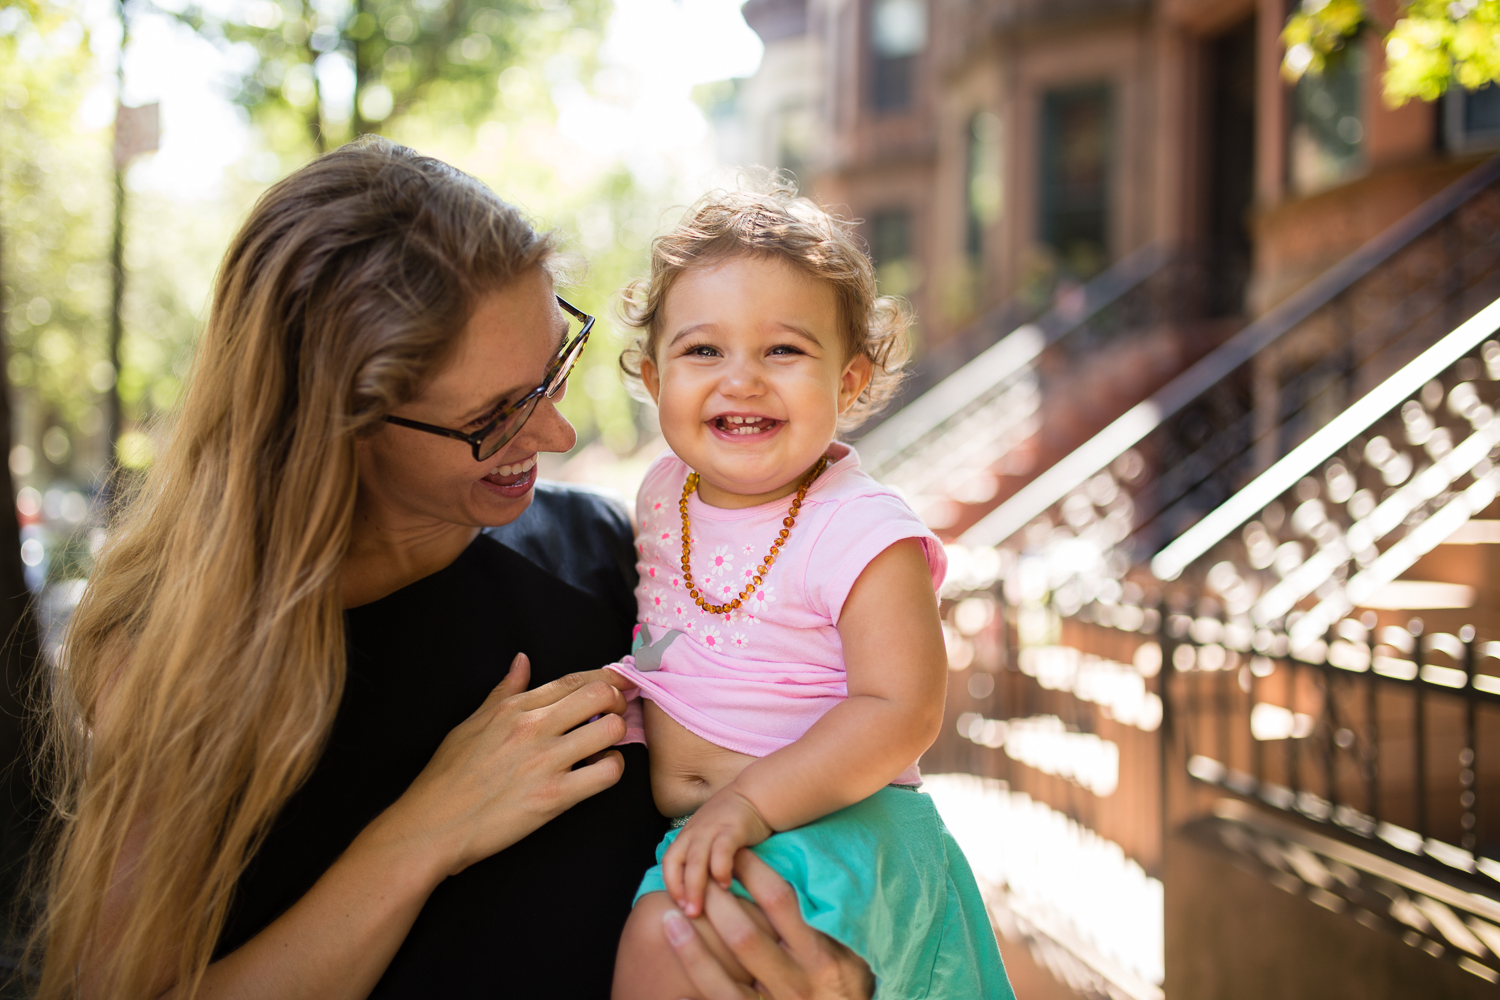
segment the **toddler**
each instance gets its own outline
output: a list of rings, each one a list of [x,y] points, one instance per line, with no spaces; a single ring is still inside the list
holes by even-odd
[[[646,740],[656,806],[675,820],[640,888],[619,948],[613,1000],[677,1000],[695,995],[665,938],[662,920],[674,906],[692,919],[722,962],[750,982],[701,917],[708,880],[744,896],[732,873],[737,849],[749,846],[794,887],[806,922],[860,956],[871,968],[880,998],[1012,998],[996,943],[972,873],[920,785],[916,761],[936,737],[943,715],[947,671],[935,593],[946,568],[942,545],[897,495],[861,471],[854,450],[834,438],[890,395],[904,357],[907,317],[896,300],[876,296],[873,268],[843,223],[790,191],[709,195],[652,248],[651,276],[626,292],[626,316],[641,333],[620,363],[655,400],[670,452],[652,465],[638,494],[639,623],[634,655],[611,667],[641,696],[629,740]]]

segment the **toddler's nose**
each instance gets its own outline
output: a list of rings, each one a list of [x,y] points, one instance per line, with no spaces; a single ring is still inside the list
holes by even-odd
[[[749,398],[765,393],[765,382],[761,366],[752,360],[739,360],[732,363],[723,374],[720,389],[724,395],[736,398]]]

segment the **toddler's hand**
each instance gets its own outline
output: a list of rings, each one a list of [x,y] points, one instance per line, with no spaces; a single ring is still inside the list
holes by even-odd
[[[741,848],[760,843],[774,833],[750,801],[731,787],[714,794],[690,819],[664,855],[662,863],[664,880],[668,894],[683,913],[690,917],[701,916],[708,877],[727,890],[732,882],[735,853]]]

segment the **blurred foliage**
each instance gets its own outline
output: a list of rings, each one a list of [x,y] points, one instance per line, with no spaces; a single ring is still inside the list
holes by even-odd
[[[88,89],[100,81],[96,55],[75,9],[46,4],[25,9],[13,5],[0,12],[0,267],[5,306],[15,442],[29,458],[11,462],[20,483],[43,485],[59,477],[95,487],[105,465],[104,395],[117,379],[127,425],[148,426],[175,403],[219,254],[228,238],[231,218],[151,192],[133,192],[127,202],[126,297],[123,306],[127,332],[118,374],[107,363],[107,333],[111,283],[108,255],[113,207],[110,129],[88,128],[80,114]]]
[[[49,5],[9,6],[0,12],[0,204],[3,208],[3,293],[10,345],[9,376],[20,423],[36,423],[30,446],[38,461],[46,460],[42,440],[46,438],[56,467],[64,467],[74,452],[73,430],[103,427],[98,395],[90,384],[106,354],[104,316],[108,300],[107,244],[110,213],[110,151],[102,135],[80,133],[71,126],[77,111],[79,84],[93,77],[93,59],[82,23]],[[108,388],[102,369],[96,377]]]
[[[1282,64],[1282,75],[1294,83],[1307,73],[1321,75],[1331,61],[1337,61],[1350,43],[1370,25],[1364,0],[1314,0],[1302,4],[1301,8],[1290,16],[1280,38],[1287,51]]]
[[[104,467],[103,398],[116,376],[125,413],[120,456],[131,469],[148,465],[191,363],[191,348],[209,304],[214,270],[240,219],[264,186],[326,149],[363,131],[380,131],[475,174],[559,236],[566,252],[578,260],[567,295],[601,320],[562,409],[579,429],[581,443],[597,440],[619,454],[636,448],[649,421],[621,385],[615,361],[623,341],[614,321],[614,292],[645,268],[645,247],[669,203],[681,201],[674,176],[644,184],[620,162],[610,166],[558,132],[553,93],[587,88],[594,77],[607,0],[563,4],[560,0],[355,0],[349,5],[263,0],[230,8],[240,20],[213,19],[202,9],[130,0],[130,18],[170,17],[215,44],[239,73],[226,98],[240,105],[252,130],[251,151],[223,177],[217,193],[190,199],[145,183],[127,182],[125,335],[119,374],[106,364],[110,286],[108,259],[112,205],[111,129],[84,112],[90,89],[108,92],[115,39],[89,37],[79,0],[0,7],[0,292],[4,298],[17,441],[31,461],[12,461],[20,484],[45,488],[58,479],[96,487]]]
[[[1387,70],[1384,81],[1385,96],[1391,104],[1401,104],[1413,98],[1435,100],[1454,82],[1471,91],[1500,79],[1500,0],[1460,0],[1446,3],[1418,0],[1408,5],[1386,40]]]
[[[1455,84],[1472,91],[1500,80],[1500,0],[1413,0],[1402,5],[1395,25],[1384,36],[1386,67],[1382,90],[1387,103],[1396,107],[1412,99],[1433,101]],[[1281,37],[1286,50],[1282,65],[1283,76],[1294,83],[1305,74],[1318,75],[1356,39],[1375,27],[1364,0],[1304,0],[1300,9],[1290,16]]]
[[[360,0],[332,5],[311,0],[256,0],[231,9],[236,17],[222,17],[223,6],[193,4],[173,13],[206,37],[232,47],[243,69],[237,99],[279,147],[295,144],[298,132],[319,153],[364,132],[383,131],[402,117],[436,116],[454,125],[475,126],[491,113],[497,94],[517,89],[503,71],[542,51],[564,60],[591,56],[608,7],[604,0]]]

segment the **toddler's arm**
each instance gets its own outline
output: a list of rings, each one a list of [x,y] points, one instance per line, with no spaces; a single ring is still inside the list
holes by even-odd
[[[871,561],[856,581],[843,606],[838,623],[848,678],[848,698],[821,717],[798,741],[751,764],[698,810],[663,857],[663,874],[669,895],[690,917],[700,914],[707,877],[727,888],[731,881],[735,852],[776,832],[795,828],[868,797],[893,780],[934,742],[941,726],[946,688],[946,657],[930,571],[920,542],[914,538],[897,542]]]

